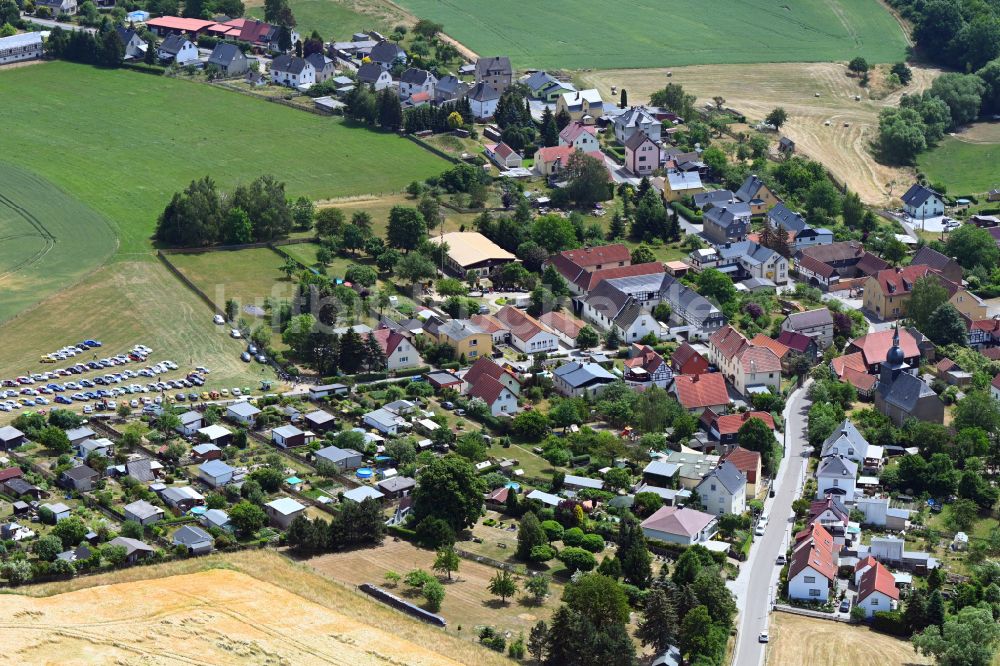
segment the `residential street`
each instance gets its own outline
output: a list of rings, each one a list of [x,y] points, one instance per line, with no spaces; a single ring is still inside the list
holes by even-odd
[[[752,547],[748,560],[742,566],[738,578],[729,586],[737,598],[737,606],[742,610],[738,619],[739,633],[732,663],[736,666],[758,666],[764,662],[764,645],[758,642],[759,634],[768,628],[770,607],[780,571],[775,559],[785,551],[793,523],[791,504],[799,496],[807,462],[806,415],[811,404],[806,395],[811,379],[805,386],[792,394],[785,411],[787,449],[774,484],[776,495],[765,503],[765,510],[770,518],[763,537],[757,539]]]
[[[70,23],[64,23],[53,20],[37,18],[32,16],[23,15],[23,18],[37,24],[50,28],[59,27],[65,30],[72,31],[80,30],[88,32],[92,34],[96,32],[97,29],[85,27]]]

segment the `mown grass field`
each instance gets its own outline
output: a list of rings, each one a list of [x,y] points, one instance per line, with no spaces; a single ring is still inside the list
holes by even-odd
[[[930,659],[916,653],[909,642],[873,631],[863,627],[777,612],[772,614],[767,661],[774,664],[808,664],[812,666],[838,666],[842,664],[851,664],[855,666],[914,666],[932,663]]]
[[[586,0],[549,0],[545,2],[476,0],[399,0],[399,4],[417,16],[442,22],[446,33],[481,55],[510,54],[516,68],[633,68],[732,63],[846,61],[860,54],[872,62],[888,62],[903,59],[906,42],[902,30],[890,13],[877,0],[799,0],[779,3],[772,0],[659,0],[644,0],[623,4]]]
[[[348,41],[352,33],[373,30],[377,30],[387,34],[392,27],[399,23],[405,22],[401,11],[387,3],[376,0],[290,0],[289,5],[297,21],[297,30],[305,37],[316,29],[326,41]],[[264,19],[263,0],[250,0],[246,3],[247,15]]]
[[[201,84],[125,71],[111,71],[61,62],[0,72],[0,99],[17,99],[19,103],[0,105],[4,153],[17,156],[20,164],[44,177],[115,222],[123,255],[148,252],[155,221],[172,194],[196,178],[209,175],[224,189],[269,172],[287,184],[287,194],[319,199],[356,194],[376,194],[400,190],[408,183],[443,171],[449,163],[399,137],[346,126],[342,121],[300,111]]]
[[[997,166],[1000,161],[1000,142],[971,142],[962,138],[945,136],[936,148],[921,155],[918,162],[918,167],[921,172],[925,173],[929,181],[946,185],[949,195],[983,194],[1000,185],[1000,170]]]
[[[11,164],[0,162],[0,295],[0,323],[69,284],[75,283],[114,252],[116,245],[115,236],[109,222],[98,213],[62,191],[43,178]]]
[[[285,259],[269,248],[254,248],[235,251],[221,251],[186,254],[169,254],[167,259],[219,306],[223,307],[228,299],[234,299],[240,304],[241,312],[244,306],[251,305],[263,308],[265,299],[270,298],[286,300],[293,296],[295,286],[280,269]]]

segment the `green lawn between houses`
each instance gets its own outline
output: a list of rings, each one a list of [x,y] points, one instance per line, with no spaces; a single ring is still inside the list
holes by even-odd
[[[1000,156],[1000,143],[972,143],[946,136],[941,141],[937,147],[919,156],[918,170],[925,173],[929,182],[947,185],[948,195],[984,194],[993,188],[1000,186],[1000,171],[997,167]]]
[[[544,2],[479,0],[399,0],[399,4],[416,15],[443,23],[445,32],[481,55],[509,55],[516,67],[595,69],[659,67],[706,64],[846,61],[860,55],[872,62],[891,62],[904,58],[906,43],[902,29],[882,4],[874,0],[798,0],[778,3],[773,0],[670,0],[610,3],[593,0],[548,0]]]

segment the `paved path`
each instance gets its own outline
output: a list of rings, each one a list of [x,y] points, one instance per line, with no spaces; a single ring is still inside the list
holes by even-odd
[[[22,15],[25,20],[43,26],[50,28],[59,27],[68,31],[76,31],[81,30],[92,34],[96,33],[96,28],[84,27],[76,24],[68,23],[64,23],[53,20],[37,18],[32,16]]]
[[[766,630],[781,568],[776,565],[776,557],[786,549],[793,523],[791,504],[800,494],[808,458],[806,430],[806,415],[811,404],[806,395],[811,379],[803,388],[794,392],[787,403],[785,414],[785,442],[786,452],[774,483],[775,497],[765,501],[765,509],[770,517],[764,535],[755,541],[747,561],[742,565],[738,578],[729,585],[736,596],[740,615],[738,619],[739,634],[732,664],[736,666],[758,666],[764,662],[764,646],[757,641],[760,632]]]

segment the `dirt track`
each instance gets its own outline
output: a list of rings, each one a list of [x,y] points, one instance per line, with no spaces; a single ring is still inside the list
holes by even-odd
[[[897,198],[913,179],[913,170],[888,167],[877,163],[868,151],[868,145],[876,137],[879,109],[898,104],[900,94],[920,92],[928,87],[939,71],[925,68],[913,68],[914,79],[908,87],[879,100],[870,99],[854,78],[848,78],[844,65],[827,63],[807,64],[721,65],[642,70],[611,70],[590,72],[580,75],[587,83],[598,88],[606,100],[610,98],[610,85],[627,89],[630,103],[635,104],[648,100],[649,94],[671,82],[683,85],[686,90],[698,96],[699,106],[711,101],[713,96],[720,95],[726,99],[726,105],[742,112],[753,122],[763,119],[771,109],[781,105],[788,113],[789,118],[781,133],[795,140],[798,151],[823,163],[869,204],[884,204],[890,201],[889,191]],[[861,101],[854,101],[854,95],[862,95]]]

